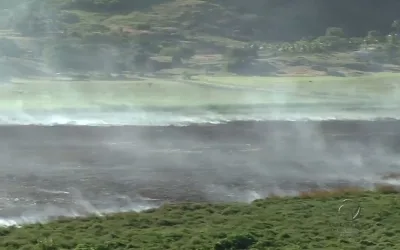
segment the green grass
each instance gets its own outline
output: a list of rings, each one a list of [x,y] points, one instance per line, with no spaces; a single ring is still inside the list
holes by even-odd
[[[324,84],[339,84],[338,87],[349,87],[356,86],[361,87],[363,86],[367,88],[373,87],[376,89],[384,89],[396,85],[400,85],[400,73],[388,73],[378,73],[371,75],[352,77],[317,76],[280,77],[236,76],[196,76],[195,79],[212,82],[217,84],[232,85],[259,87],[267,87],[271,84],[278,84],[284,87],[297,85],[301,84],[302,87],[319,87]]]
[[[12,84],[5,84],[0,87],[0,110],[79,108],[89,108],[111,106],[125,106],[134,108],[153,107],[165,108],[174,107],[189,108],[193,107],[216,106],[252,105],[281,103],[286,104],[315,104],[338,102],[344,103],[365,98],[376,101],[382,95],[378,95],[379,90],[386,95],[394,92],[386,90],[387,86],[380,84],[380,88],[372,88],[347,98],[345,94],[349,91],[349,87],[338,88],[338,83],[349,81],[345,78],[341,80],[323,81],[317,84],[308,83],[296,78],[272,78],[266,77],[262,78],[252,77],[245,78],[241,77],[198,77],[199,81],[184,82],[180,80],[169,80],[144,78],[143,80],[121,81],[60,81],[45,79],[28,80],[24,79],[14,79]],[[214,88],[228,84],[238,86],[249,86],[250,88],[245,90],[241,89]],[[261,86],[269,91],[259,91],[253,88]],[[360,81],[359,87],[366,81]],[[207,85],[201,85],[204,81]],[[375,79],[372,83],[377,84]],[[302,86],[293,85],[298,83]]]
[[[164,205],[160,208],[138,213],[124,213],[105,216],[76,219],[64,219],[46,224],[27,225],[20,228],[8,228],[0,229],[0,249],[93,249],[97,250],[140,249],[153,250],[166,249],[202,249],[206,250],[267,249],[275,250],[288,249],[400,249],[399,226],[400,216],[398,212],[400,208],[400,201],[397,194],[391,189],[382,189],[377,192],[354,191],[349,189],[336,192],[318,192],[306,194],[293,198],[272,198],[254,201],[250,204],[231,203],[227,204],[188,203]],[[350,208],[355,209],[357,204],[361,207],[361,215],[350,223],[346,213]],[[343,199],[352,199],[353,203],[348,203],[339,214],[338,209],[343,203]]]
[[[116,105],[125,105],[133,107],[144,107],[148,106],[163,107],[190,107],[206,105],[219,105],[240,104],[239,100],[244,100],[246,93],[236,91],[231,91],[200,87],[167,80],[151,79],[147,79],[142,81],[72,81],[68,82],[62,81],[40,80],[31,81],[22,80],[7,86],[3,85],[0,89],[0,108],[6,108],[17,107],[22,104],[25,108],[87,108],[99,106]],[[266,95],[260,95],[254,94],[263,101],[267,102]]]
[[[396,98],[400,90],[400,73],[378,73],[372,75],[353,77],[312,76],[308,77],[259,77],[255,76],[251,77],[241,76],[199,76],[193,77],[194,80],[214,86],[237,87],[247,87],[278,92],[295,93],[300,96],[317,97],[324,94],[328,98],[337,97],[342,99],[351,98],[362,98],[374,100],[381,98],[386,99],[390,96],[390,98]]]

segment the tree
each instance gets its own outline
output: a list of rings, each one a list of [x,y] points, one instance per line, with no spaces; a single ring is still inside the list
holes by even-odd
[[[214,245],[214,250],[225,250],[232,249],[230,250],[248,249],[253,245],[257,243],[257,241],[256,237],[249,233],[244,234],[232,235],[224,239],[223,239]]]
[[[381,35],[379,31],[375,30],[370,30],[372,31],[369,31],[366,38],[366,42],[369,44],[374,43],[378,43],[381,39]]]
[[[390,34],[386,36],[387,43],[392,44],[397,44],[397,36],[394,34]]]
[[[225,70],[229,72],[236,73],[240,73],[243,69],[252,64],[253,61],[258,57],[258,53],[257,48],[253,47],[246,47],[244,48],[228,48],[225,53],[224,57],[227,61],[225,66]]]
[[[238,60],[247,59],[255,59],[259,56],[258,55],[257,49],[253,48],[228,48],[224,56],[224,57],[229,60],[233,60],[240,59]]]
[[[134,68],[143,69],[145,68],[150,57],[150,55],[142,50],[137,52],[136,52],[133,57],[133,65],[136,67]]]
[[[380,36],[381,36],[380,32],[376,30],[373,30],[369,31],[367,36],[369,37],[373,37],[376,38]]]
[[[338,27],[330,27],[326,29],[325,36],[330,36],[343,37],[345,36],[344,33],[343,29]]]
[[[182,47],[180,50],[180,52],[182,59],[188,60],[194,56],[195,54],[195,50],[193,48],[187,47]]]
[[[180,54],[174,54],[171,59],[172,66],[177,67],[181,66],[182,64],[182,55]]]
[[[399,47],[394,44],[386,44],[383,49],[384,49],[384,50],[390,61],[393,61],[396,57],[397,59],[397,57],[399,53]]]
[[[391,26],[393,27],[391,28],[394,28],[396,32],[396,34],[399,34],[400,32],[400,20],[394,20]]]

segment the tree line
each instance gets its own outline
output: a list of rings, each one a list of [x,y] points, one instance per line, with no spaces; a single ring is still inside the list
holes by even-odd
[[[300,1],[296,0],[245,0],[247,1],[235,0],[228,1],[220,0],[204,0],[204,1],[219,5],[223,8],[236,11],[238,16],[251,14],[260,17],[253,25],[253,29],[258,29],[265,39],[277,41],[291,41],[298,40],[304,37],[315,36],[324,32],[327,27],[342,27],[350,37],[357,37],[362,36],[370,30],[379,30],[386,34],[391,30],[388,26],[392,20],[398,18],[398,11],[400,8],[400,1],[396,0],[387,0],[383,1],[369,0],[354,0],[350,1],[346,0],[304,0]],[[146,9],[156,4],[171,2],[174,0],[61,0],[63,8],[78,9],[90,11],[107,12],[128,12]],[[202,11],[209,11],[205,9]]]

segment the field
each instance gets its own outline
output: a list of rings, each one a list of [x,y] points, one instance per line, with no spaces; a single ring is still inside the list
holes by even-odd
[[[121,249],[211,249],[219,250],[228,249],[369,249],[399,249],[400,240],[397,236],[400,231],[398,227],[400,203],[397,192],[390,188],[382,188],[375,192],[367,192],[355,189],[341,190],[329,192],[321,191],[306,193],[294,198],[282,198],[274,197],[263,200],[257,200],[250,204],[233,203],[229,204],[186,203],[178,204],[167,204],[160,208],[137,213],[126,213],[78,219],[64,219],[46,224],[27,225],[20,228],[8,228],[0,229],[0,249],[94,249],[98,250]],[[353,219],[349,218],[359,207],[361,212]],[[352,199],[347,202],[343,199]]]
[[[289,1],[261,1],[160,0],[142,1],[104,0],[79,1],[71,0],[33,1],[18,0],[18,5],[1,3],[0,46],[0,112],[0,124],[80,124],[147,125],[138,132],[122,132],[121,127],[109,128],[109,133],[84,126],[79,128],[50,126],[32,126],[34,132],[24,132],[25,126],[11,126],[0,132],[2,165],[0,207],[0,222],[15,221],[13,216],[24,219],[35,213],[23,206],[29,203],[48,216],[50,223],[0,228],[0,250],[116,250],[136,249],[231,250],[358,249],[373,250],[400,249],[399,190],[391,186],[380,186],[373,192],[350,187],[329,191],[319,190],[302,193],[296,197],[279,197],[273,194],[268,198],[248,203],[207,203],[200,199],[186,186],[169,184],[199,175],[202,184],[216,177],[224,180],[235,177],[233,182],[227,181],[226,187],[245,184],[243,177],[248,173],[255,187],[258,177],[265,184],[264,176],[254,169],[269,167],[267,175],[273,181],[295,184],[289,176],[305,175],[321,186],[327,187],[310,173],[325,177],[339,171],[351,181],[365,178],[378,170],[398,168],[398,131],[391,132],[374,118],[371,127],[360,122],[345,127],[355,135],[344,142],[345,133],[331,133],[327,137],[340,141],[331,153],[315,126],[309,129],[296,123],[292,135],[276,124],[278,133],[252,125],[252,130],[208,130],[208,125],[195,137],[185,131],[201,131],[197,128],[178,127],[175,134],[168,126],[146,130],[149,124],[163,125],[210,122],[270,118],[295,120],[300,117],[323,119],[359,119],[363,116],[385,118],[397,114],[400,107],[400,42],[396,39],[400,31],[400,23],[394,2],[378,10],[375,3],[363,3],[363,12],[358,11],[360,3],[349,4],[342,1],[300,4]],[[144,181],[149,200],[165,196],[191,196],[193,203],[183,203],[164,197],[171,202],[147,211],[112,214],[82,218],[58,218],[59,213],[48,215],[46,209],[61,211],[61,202],[74,208],[76,199],[61,198],[63,186],[88,187],[89,200],[122,208],[109,197],[122,190],[130,195],[142,193],[129,184]],[[87,80],[63,80],[52,77],[55,72],[65,75],[79,74]],[[94,79],[92,73],[104,75],[104,71],[120,75],[117,80],[107,77]],[[287,172],[289,177],[274,178],[274,168]],[[223,140],[224,136],[234,141],[250,141],[240,147]],[[185,151],[172,147],[174,139],[183,141]],[[356,142],[358,137],[375,144],[371,146]],[[208,147],[202,141],[229,145]],[[397,151],[386,152],[385,144],[395,147]],[[157,185],[150,184],[150,173],[155,175]],[[272,147],[255,147],[257,141],[264,143]],[[396,173],[386,178],[396,183]],[[263,136],[265,132],[273,135],[272,139]],[[346,153],[336,155],[335,148]],[[236,167],[225,171],[224,165]],[[141,165],[137,173],[132,167]],[[127,74],[136,78],[129,81]],[[290,164],[278,164],[281,160]]]
[[[13,79],[11,83],[1,85],[0,90],[0,109],[5,110],[35,109],[94,108],[116,106],[136,108],[153,107],[163,108],[174,107],[186,108],[197,107],[279,104],[309,104],[328,103],[375,102],[379,103],[386,102],[395,103],[400,84],[397,79],[399,74],[385,73],[359,77],[331,77],[327,76],[315,77],[281,77],[197,76],[190,80],[150,78],[144,78],[136,80],[112,81],[67,81],[47,79]]]

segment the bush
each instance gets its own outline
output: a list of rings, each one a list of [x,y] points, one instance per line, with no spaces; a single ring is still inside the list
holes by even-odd
[[[75,0],[73,1],[68,1],[66,4],[65,2],[63,8],[71,8],[75,9],[75,8],[89,11],[112,12],[130,11],[145,8],[155,4],[161,3],[166,0],[149,0],[145,1],[123,0]]]
[[[159,41],[163,39],[157,36],[157,34],[151,34],[143,33],[145,34],[139,34],[129,38],[133,39],[131,41],[130,40],[131,46],[139,48],[151,53],[156,53],[154,54],[160,53],[161,49],[159,45]]]
[[[94,33],[87,33],[83,35],[82,39],[84,43],[99,44],[110,44],[115,45],[124,43],[126,40],[124,37],[118,36],[112,33],[103,33],[98,32]]]
[[[228,72],[233,73],[238,73],[242,72],[242,71],[246,66],[250,65],[251,61],[247,60],[239,59],[235,59],[228,61],[225,66],[225,70]]]
[[[89,244],[81,244],[77,245],[74,249],[75,250],[97,250],[97,249]]]
[[[194,56],[195,54],[195,50],[192,48],[186,47],[176,48],[169,47],[161,49],[160,54],[162,56],[169,56],[175,58],[179,58],[187,60]]]
[[[167,48],[162,48],[160,52],[159,53],[160,56],[169,56],[171,57],[178,53],[179,53],[179,49],[178,48],[166,47]]]
[[[345,36],[344,33],[343,29],[338,27],[330,27],[326,29],[325,36],[332,36],[339,37],[343,37]]]
[[[234,235],[227,238],[219,242],[214,246],[214,250],[240,250],[247,249],[256,243],[257,243],[257,241],[253,235],[249,234],[245,234],[243,235]]]
[[[182,47],[180,50],[181,55],[182,59],[188,60],[188,59],[192,58],[195,54],[195,50],[193,48],[187,47]]]
[[[258,54],[257,49],[251,48],[228,48],[225,53],[225,58],[229,60],[242,59],[248,59],[252,58],[254,59],[258,57]]]
[[[355,47],[350,43],[350,40],[345,38],[343,38],[336,36],[320,36],[322,37],[318,37],[315,41],[321,44],[324,48],[326,50],[334,51],[347,50],[351,47]]]
[[[110,28],[104,25],[100,24],[88,24],[82,23],[84,24],[80,24],[79,29],[84,33],[101,33],[110,32],[111,30]]]
[[[136,29],[141,30],[149,30],[151,29],[151,25],[146,23],[139,23],[141,24],[137,24],[135,27]]]
[[[136,68],[143,69],[146,65],[150,57],[150,55],[142,51],[140,51],[135,54],[134,53],[133,59],[133,63]]]
[[[172,62],[163,62],[151,59],[149,59],[146,66],[148,70],[153,71],[157,71],[165,69],[171,69],[172,67]]]

